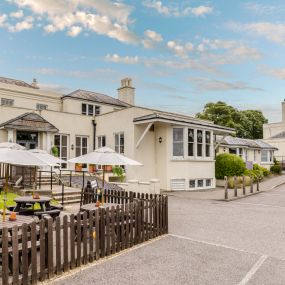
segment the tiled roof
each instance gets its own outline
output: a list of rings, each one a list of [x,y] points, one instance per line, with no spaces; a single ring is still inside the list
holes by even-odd
[[[18,86],[31,88],[35,89],[39,89],[36,87],[32,86],[32,85],[20,80],[11,79],[11,78],[0,77],[0,83],[2,83],[14,85]]]
[[[22,130],[41,131],[58,132],[58,129],[53,125],[43,118],[43,117],[36,113],[25,113],[21,115],[8,121],[1,124],[0,123],[0,128],[3,127],[13,129]]]
[[[63,98],[69,97],[79,99],[101,103],[113,105],[121,107],[130,107],[130,105],[115,98],[104,94],[79,89],[69,94],[63,96]]]
[[[237,137],[227,136],[225,137],[219,141],[218,141],[221,145],[238,146],[248,147],[252,148],[271,149],[278,149],[267,143],[262,140],[255,140],[239,138]]]

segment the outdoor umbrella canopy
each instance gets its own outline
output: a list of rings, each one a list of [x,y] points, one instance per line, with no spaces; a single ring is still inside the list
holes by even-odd
[[[38,158],[32,153],[28,151],[23,147],[22,146],[15,143],[0,143],[0,163],[1,163],[24,166],[48,166],[49,164]]]
[[[115,152],[113,149],[107,147],[103,147],[98,149],[93,152],[86,154],[82,156],[71,159],[67,162],[73,163],[88,164],[97,164],[106,166],[107,165],[124,165],[137,166],[141,166],[142,164],[136,161],[126,157],[125,156]],[[103,187],[102,191],[104,191],[105,175],[105,169],[103,166]],[[104,203],[103,198],[104,197],[102,194],[102,203]]]
[[[33,149],[28,151],[31,153],[39,159],[44,162],[50,166],[58,166],[63,163],[65,163],[67,162],[59,158],[49,154],[46,151],[38,149]]]
[[[98,149],[93,152],[86,154],[82,156],[71,159],[67,162],[74,163],[89,164],[110,165],[124,165],[141,166],[142,164],[136,161],[126,157],[125,156],[115,152],[115,151],[110,148],[106,147],[103,147]]]

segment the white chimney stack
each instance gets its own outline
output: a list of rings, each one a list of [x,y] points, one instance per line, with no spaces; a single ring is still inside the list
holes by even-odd
[[[125,78],[121,80],[121,86],[122,87],[118,88],[118,99],[121,101],[131,105],[134,105],[135,97],[135,89],[136,88],[132,87],[132,79],[130,78]]]

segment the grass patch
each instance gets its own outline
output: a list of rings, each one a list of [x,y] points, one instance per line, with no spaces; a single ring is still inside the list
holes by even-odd
[[[14,201],[15,197],[16,198],[20,196],[14,193],[8,192],[7,195],[7,206],[14,206],[17,204]],[[3,209],[4,205],[4,200],[3,202],[4,197],[4,193],[2,192],[0,195],[0,209],[4,210]]]

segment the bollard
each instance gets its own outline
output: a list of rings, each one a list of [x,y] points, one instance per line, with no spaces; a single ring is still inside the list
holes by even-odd
[[[234,197],[237,197],[237,178],[238,177],[234,176]]]
[[[228,198],[228,178],[226,175],[224,178],[225,183],[224,187],[225,191],[225,200],[229,199]]]
[[[243,174],[243,195],[246,195],[246,188],[245,181],[245,177]]]
[[[257,189],[256,189],[258,193],[259,191],[259,176],[257,179]]]
[[[250,178],[250,193],[253,193],[253,180],[254,179]]]

